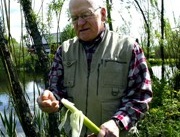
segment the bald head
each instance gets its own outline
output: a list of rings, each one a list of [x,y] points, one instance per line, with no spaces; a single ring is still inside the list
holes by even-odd
[[[70,0],[69,5],[70,12],[71,10],[75,5],[77,9],[79,7],[83,4],[84,6],[84,4],[89,5],[89,7],[93,8],[91,9],[96,9],[100,7],[104,7],[104,5],[103,0]]]

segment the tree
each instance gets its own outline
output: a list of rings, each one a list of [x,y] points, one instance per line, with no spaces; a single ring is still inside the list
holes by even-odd
[[[151,34],[150,33],[150,26],[148,20],[149,22],[149,17],[150,16],[146,17],[144,12],[143,11],[143,10],[140,5],[138,1],[136,0],[134,0],[138,7],[143,17],[145,24],[145,30],[147,33],[147,57],[146,55],[147,59],[149,59],[149,55],[150,41]],[[149,1],[148,3],[148,8],[149,6]],[[148,14],[149,16],[149,11]]]
[[[63,30],[61,33],[61,43],[66,40],[74,37],[75,36],[76,36],[75,32],[71,24],[68,24]]]
[[[161,0],[161,43],[160,47],[161,51],[162,67],[162,79],[164,82],[164,74],[165,70],[164,61],[164,28],[165,24],[164,17],[164,0]]]
[[[32,115],[28,104],[24,96],[23,91],[23,90],[19,81],[14,64],[13,60],[12,62],[11,54],[8,49],[7,46],[8,42],[6,38],[5,40],[4,33],[4,28],[2,22],[2,20],[0,20],[0,55],[2,59],[3,63],[4,66],[8,75],[8,77],[11,89],[11,95],[12,93],[13,100],[15,103],[15,105],[14,106],[20,122],[21,122],[22,127],[27,137],[39,137],[38,132],[36,129],[36,125],[33,120],[33,116]]]
[[[107,14],[107,22],[109,25],[109,29],[112,30],[113,30],[113,28],[111,16],[112,4],[112,0],[106,0]]]

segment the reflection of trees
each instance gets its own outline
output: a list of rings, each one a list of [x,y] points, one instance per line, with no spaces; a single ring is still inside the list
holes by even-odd
[[[45,86],[40,84],[44,84],[41,80],[43,76],[39,74],[29,73],[21,72],[17,73],[19,74],[19,78],[22,83],[21,83],[24,89],[26,89],[28,83],[32,81],[36,82],[41,88]],[[7,93],[9,90],[9,85],[7,76],[5,72],[5,70],[1,70],[0,68],[0,94],[3,93]]]
[[[8,83],[7,85],[8,81],[7,76],[5,72],[5,71],[0,69],[0,94],[5,92],[8,91]]]

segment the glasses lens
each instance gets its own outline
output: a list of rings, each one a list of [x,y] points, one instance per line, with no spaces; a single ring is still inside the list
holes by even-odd
[[[72,22],[76,22],[77,21],[79,17],[77,16],[72,16],[71,18]]]
[[[95,15],[95,13],[100,7],[96,9],[95,8],[94,12],[90,10],[82,13],[82,14],[79,15],[81,16],[71,16],[71,20],[74,24],[75,23],[77,22],[79,18],[86,20],[87,20],[93,16]]]

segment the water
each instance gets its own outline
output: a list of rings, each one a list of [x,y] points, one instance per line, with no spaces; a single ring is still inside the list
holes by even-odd
[[[4,94],[0,95],[0,112],[3,112],[5,108],[6,109],[7,109],[9,105],[9,96],[7,94]]]
[[[158,79],[160,79],[162,78],[162,66],[154,66],[152,67],[153,73]],[[173,74],[176,69],[175,67],[166,65],[165,68],[166,71],[165,78],[172,77]]]
[[[41,80],[40,79],[39,83],[35,83],[34,81],[31,81],[27,83],[25,89],[26,89],[26,93],[27,93],[25,96],[29,105],[29,107],[33,115],[33,113],[34,107],[38,108],[36,100],[37,96],[38,98],[39,93],[43,91],[44,87]],[[7,113],[10,112],[12,108],[13,110],[12,104],[11,106],[9,95],[8,95],[5,93],[1,94],[0,95],[0,112],[4,117],[4,108],[6,111],[6,116],[8,117],[9,114]],[[16,124],[16,130],[18,137],[25,137],[25,135],[18,118],[16,117],[15,116]],[[4,131],[4,127],[2,122],[0,118],[0,129]],[[34,91],[36,92],[33,92]]]

